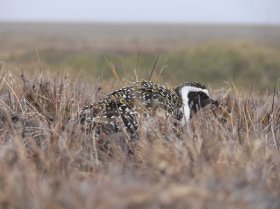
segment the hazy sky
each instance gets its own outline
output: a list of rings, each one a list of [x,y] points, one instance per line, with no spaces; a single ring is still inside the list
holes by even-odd
[[[165,0],[84,0],[20,0],[0,0],[0,21],[10,20],[11,21],[27,21],[31,20],[40,21],[97,21],[146,22],[184,22],[217,23],[251,23],[280,24],[280,0]]]

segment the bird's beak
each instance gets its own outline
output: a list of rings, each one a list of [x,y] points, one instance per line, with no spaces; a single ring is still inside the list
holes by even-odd
[[[216,106],[219,106],[219,102],[215,100],[211,99],[209,99],[209,104],[212,104]]]

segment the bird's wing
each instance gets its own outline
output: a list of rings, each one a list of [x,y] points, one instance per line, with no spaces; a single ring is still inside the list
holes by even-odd
[[[120,117],[124,114],[133,114],[149,112],[153,112],[159,109],[159,108],[167,110],[167,113],[172,115],[177,118],[178,113],[177,112],[181,105],[180,100],[177,95],[174,91],[166,87],[152,82],[146,81],[139,81],[132,84],[131,86],[123,88],[108,94],[106,98],[102,101],[86,107],[82,109],[82,118],[93,118],[102,116],[109,118],[116,117]]]
[[[136,84],[137,88],[142,95],[143,101],[146,105],[149,109],[149,107],[156,108],[161,108],[166,109],[168,114],[175,116],[177,119],[178,111],[182,105],[182,102],[174,90],[170,89],[165,86],[157,84],[152,82],[145,81],[141,81]]]

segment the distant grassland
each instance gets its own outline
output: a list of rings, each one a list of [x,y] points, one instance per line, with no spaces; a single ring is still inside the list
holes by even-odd
[[[234,82],[237,86],[263,91],[279,85],[280,71],[280,27],[274,26],[237,26],[169,25],[152,25],[74,24],[15,24],[2,23],[0,31],[0,54],[3,60],[11,69],[15,69],[34,70],[38,69],[39,64],[45,68],[75,75],[82,74],[91,79],[112,79],[113,75],[110,69],[110,62],[114,65],[120,76],[130,80],[135,80],[135,74],[139,79],[148,78],[154,65],[155,70],[154,77],[173,84],[188,80],[193,80],[207,83],[214,87],[221,87],[228,83]]]

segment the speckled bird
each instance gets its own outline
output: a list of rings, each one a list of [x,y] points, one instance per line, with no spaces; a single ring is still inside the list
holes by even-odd
[[[187,82],[180,85],[174,89],[170,89],[163,85],[148,81],[138,81],[129,86],[115,91],[109,94],[104,100],[94,104],[83,107],[80,114],[80,122],[86,125],[88,131],[94,130],[98,135],[102,132],[109,133],[119,132],[123,127],[131,137],[136,137],[139,124],[138,119],[142,117],[143,118],[153,117],[159,112],[164,112],[167,118],[172,118],[179,122],[183,126],[201,108],[209,104],[218,105],[217,101],[210,99],[208,90],[205,86],[196,82]]]

